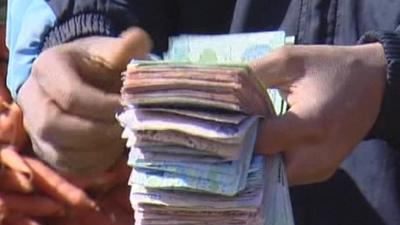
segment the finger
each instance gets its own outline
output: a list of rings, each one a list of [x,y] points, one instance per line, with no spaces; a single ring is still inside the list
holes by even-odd
[[[58,170],[68,173],[85,175],[96,174],[109,168],[122,154],[124,150],[123,144],[117,145],[113,142],[108,143],[107,145],[99,146],[93,149],[87,147],[93,145],[93,143],[78,143],[80,144],[70,148],[60,148],[47,141],[43,140],[34,133],[31,134],[33,150],[40,158]]]
[[[260,59],[255,60],[250,63],[250,67],[255,75],[269,88],[280,87],[292,82],[298,78],[300,74],[304,73],[304,67],[301,60],[296,56],[296,52],[295,47],[290,46],[281,48],[272,52],[266,56]]]
[[[35,111],[30,114],[26,113],[27,121],[31,121],[31,132],[36,133],[41,138],[58,147],[67,149],[77,146],[78,143],[86,143],[87,150],[93,151],[95,149],[100,146],[108,144],[111,142],[115,143],[118,142],[122,143],[121,137],[122,129],[115,119],[111,122],[107,122],[91,120],[74,115],[70,115],[60,110],[46,95],[39,87],[33,87],[31,97],[36,99],[40,99],[42,100],[37,102],[35,109],[31,109],[31,111]],[[39,114],[46,114],[46,117],[40,117]],[[62,134],[62,139],[57,135],[54,134]],[[39,115],[33,115],[34,113]],[[120,145],[122,149],[122,144]],[[85,149],[80,150],[84,151]]]
[[[98,88],[94,87],[83,81],[81,76],[78,73],[76,66],[68,57],[57,55],[52,55],[48,52],[49,56],[44,55],[37,64],[36,69],[33,70],[32,75],[34,76],[31,78],[36,80],[35,85],[39,85],[42,90],[63,110],[75,115],[96,120],[108,122],[115,122],[115,114],[120,105],[119,98],[119,94],[112,93],[108,93]],[[41,65],[42,63],[52,64],[52,67]]]
[[[109,127],[104,130],[89,131],[80,125],[88,123],[80,120],[70,124],[63,124],[67,127],[73,127],[67,132],[63,131],[63,126],[59,126],[61,130],[53,130],[52,123],[56,123],[61,114],[48,97],[35,85],[33,77],[30,77],[20,91],[19,97],[19,101],[25,114],[24,119],[24,124],[31,137],[35,153],[41,158],[56,168],[75,173],[82,172],[90,173],[98,171],[104,170],[113,164],[121,155],[123,151],[123,141],[120,136],[108,139],[103,133],[108,131]],[[86,139],[82,139],[79,135],[81,135]],[[74,132],[79,136],[74,136]],[[66,144],[65,148],[62,144]],[[71,129],[76,127],[76,130]]]
[[[122,41],[120,47],[116,53],[117,56],[115,61],[117,69],[119,66],[121,70],[125,70],[127,65],[132,58],[141,59],[146,59],[152,48],[152,43],[149,35],[143,30],[137,27],[133,27],[122,33],[121,37]]]
[[[133,58],[140,59],[146,59],[152,47],[152,43],[149,35],[143,30],[137,27],[132,27],[121,34],[121,38],[97,37],[87,38],[79,40],[74,43],[78,45],[91,56],[91,60],[97,62],[96,66],[106,67],[111,72],[110,75],[115,75],[119,78],[120,73],[125,70],[127,65]],[[91,74],[94,67],[83,68],[87,74]]]
[[[127,65],[132,58],[139,59],[147,58],[151,47],[151,43],[146,33],[138,28],[134,29],[131,29],[123,33],[121,38],[116,38],[103,37],[85,38],[75,43],[81,50],[73,53],[80,55],[80,60],[73,60],[79,69],[79,73],[83,80],[97,88],[113,93],[119,93],[121,86],[121,73],[126,70]],[[82,45],[87,47],[82,48]]]

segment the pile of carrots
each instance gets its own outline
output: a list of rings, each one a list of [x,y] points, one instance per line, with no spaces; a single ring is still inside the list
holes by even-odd
[[[5,146],[0,151],[0,160],[1,164],[0,179],[0,224],[11,225],[19,225],[58,224],[62,225],[73,224],[79,224],[84,225],[89,224],[112,225],[110,224],[124,225],[133,223],[133,212],[129,203],[129,194],[126,180],[129,175],[129,168],[125,167],[124,159],[111,171],[105,173],[91,178],[81,178],[62,176],[37,159],[25,156],[21,156],[13,146]]]

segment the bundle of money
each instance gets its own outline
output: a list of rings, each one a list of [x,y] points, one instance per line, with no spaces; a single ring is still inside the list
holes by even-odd
[[[268,93],[266,89],[252,73],[246,62],[286,44],[284,32],[268,32],[248,35],[212,36],[183,36],[171,39],[171,46],[163,61],[134,61],[129,65],[123,75],[122,102],[124,109],[117,117],[124,129],[122,137],[127,139],[127,145],[130,149],[128,164],[133,167],[129,183],[131,187],[131,202],[135,212],[135,225],[151,224],[220,224],[293,225],[289,196],[282,161],[279,156],[266,158],[253,154],[259,121],[278,114],[283,107],[281,99],[273,92]],[[225,43],[245,37],[248,43],[242,41],[240,45],[229,45]],[[271,94],[274,104],[270,99]]]
[[[244,64],[202,64],[198,63],[192,64],[188,63],[166,62],[153,62],[143,63],[129,65],[124,77],[124,84],[122,90],[122,95],[123,103],[127,105],[146,106],[178,106],[184,108],[210,108],[230,110],[256,115],[270,115],[269,106],[271,105],[266,97],[265,88],[256,80],[255,76],[251,76],[248,67]]]
[[[266,91],[245,65],[198,64],[158,62],[151,63],[147,62],[129,66],[124,75],[124,81],[122,91],[122,100],[127,109],[119,115],[119,120],[125,128],[125,133],[129,133],[131,151],[129,163],[133,168],[131,183],[151,188],[182,190],[234,196],[245,188],[248,168],[252,157],[259,118],[273,115],[271,104],[266,97]]]

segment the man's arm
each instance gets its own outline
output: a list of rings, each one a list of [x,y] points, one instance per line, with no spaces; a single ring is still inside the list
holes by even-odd
[[[120,75],[132,57],[145,57],[151,49],[151,43],[147,34],[139,29],[131,29],[126,32],[120,33],[135,22],[131,4],[135,1],[97,1],[93,0],[59,1],[46,1],[42,0],[32,1],[14,0],[9,2],[7,42],[10,52],[10,64],[8,70],[8,85],[14,97],[24,113],[24,124],[31,138],[35,153],[42,159],[57,169],[78,174],[87,173],[97,173],[107,169],[121,157],[124,147],[121,137],[121,128],[115,120],[115,113],[119,105],[119,89],[121,85]]]

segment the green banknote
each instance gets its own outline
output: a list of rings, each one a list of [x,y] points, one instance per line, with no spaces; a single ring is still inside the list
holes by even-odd
[[[201,193],[179,192],[166,190],[154,189],[150,189],[140,185],[134,184],[132,185],[131,196],[131,201],[134,205],[145,204],[161,205],[175,207],[184,207],[193,210],[221,210],[225,209],[240,208],[243,210],[251,210],[260,206],[262,198],[263,192],[265,172],[265,166],[264,157],[260,156],[256,156],[252,161],[251,166],[251,172],[249,172],[247,180],[246,188],[235,197],[219,196]]]
[[[264,32],[245,34],[214,35],[210,36],[200,35],[183,35],[170,38],[169,49],[164,58],[168,60],[175,61],[204,62],[233,63],[244,63],[261,57],[273,50],[281,47],[285,45],[285,32],[281,31],[275,32]]]
[[[295,40],[294,36],[285,36],[285,32],[281,31],[274,32],[245,33],[241,34],[217,35],[206,36],[208,35],[183,35],[170,38],[170,46],[169,50],[165,55],[165,60],[176,61],[183,61],[205,63],[247,63],[251,61],[267,55],[268,53],[285,45],[293,45]],[[274,89],[269,89],[268,94],[272,102],[277,115],[281,115],[285,113],[287,108],[287,103],[281,96],[278,90]]]
[[[253,123],[245,139],[245,144],[249,148],[242,150],[240,159],[235,161],[211,164],[209,163],[193,163],[161,161],[145,161],[137,160],[128,162],[134,167],[130,181],[131,184],[138,184],[150,188],[198,191],[203,192],[232,196],[245,188],[247,176],[250,167],[257,131],[257,127],[258,123]]]

